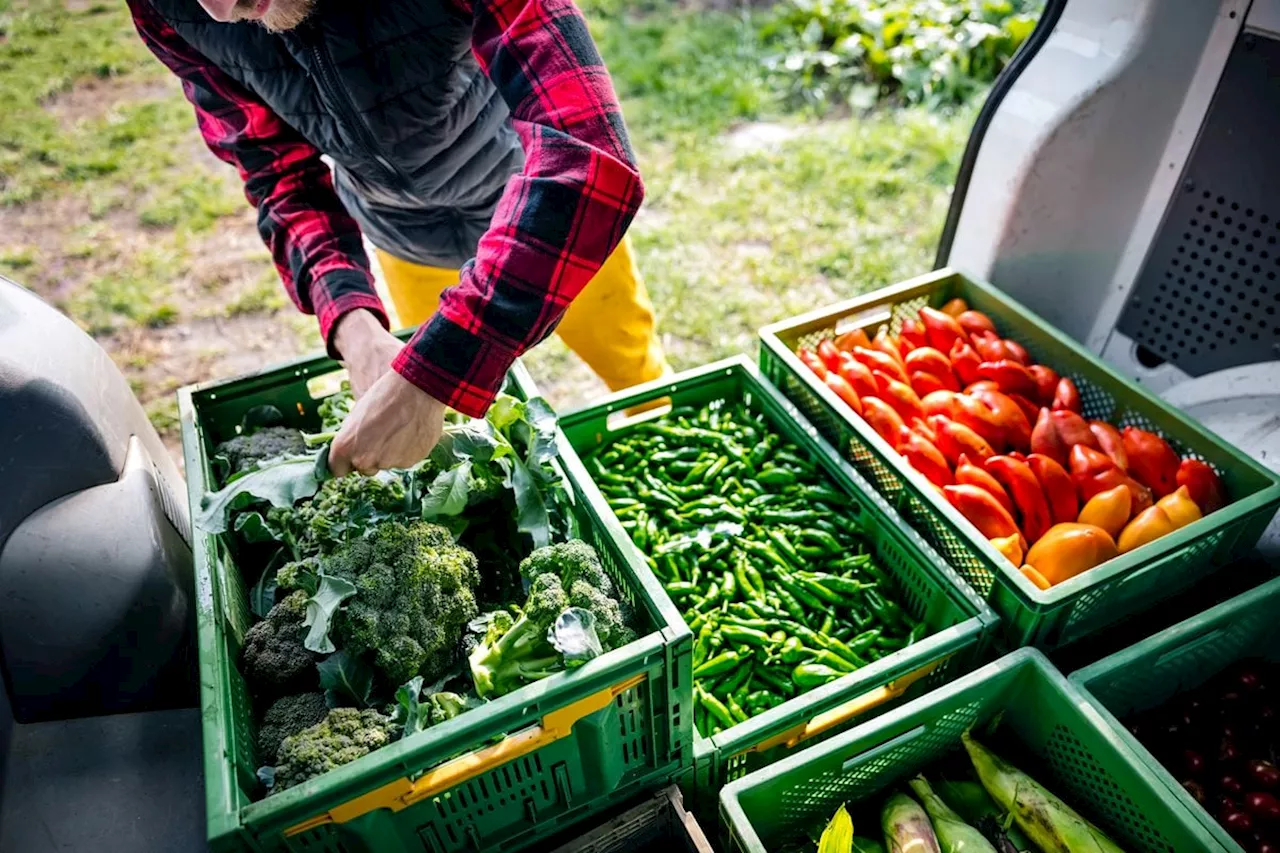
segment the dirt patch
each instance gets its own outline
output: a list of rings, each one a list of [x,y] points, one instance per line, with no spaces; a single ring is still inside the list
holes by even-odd
[[[135,77],[131,76],[88,79],[69,90],[56,94],[44,105],[49,113],[55,117],[64,128],[69,128],[82,121],[101,119],[122,104],[162,100],[181,92],[180,80],[171,75],[157,77]]]
[[[798,127],[770,122],[752,122],[736,126],[725,134],[725,141],[730,149],[743,153],[757,151],[774,149],[789,141],[798,137],[803,131]]]

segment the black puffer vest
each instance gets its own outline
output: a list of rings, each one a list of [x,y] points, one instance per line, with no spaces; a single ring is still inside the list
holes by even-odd
[[[473,255],[508,177],[523,166],[523,151],[508,121],[508,109],[471,54],[471,20],[444,0],[320,0],[310,19],[294,31],[274,35],[255,23],[217,23],[193,0],[151,0],[156,9],[194,49],[251,91],[335,163],[335,181],[342,200],[374,244],[400,258],[435,266],[458,267]]]

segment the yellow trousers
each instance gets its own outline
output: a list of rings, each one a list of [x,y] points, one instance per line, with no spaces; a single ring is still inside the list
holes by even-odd
[[[657,378],[669,371],[663,350],[656,334],[653,307],[632,255],[629,239],[625,238],[570,306],[557,328],[557,335],[614,391]],[[435,312],[441,291],[458,283],[460,271],[416,264],[394,257],[379,249],[376,253],[402,327],[419,325]]]

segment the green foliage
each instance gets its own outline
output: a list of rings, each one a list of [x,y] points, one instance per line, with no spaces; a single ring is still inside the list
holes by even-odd
[[[264,500],[275,507],[290,508],[298,501],[315,495],[323,481],[329,478],[326,451],[318,454],[280,457],[261,461],[253,470],[231,477],[221,491],[206,494],[194,521],[197,528],[212,533],[224,532],[231,516],[235,511]]]
[[[784,0],[761,31],[766,44],[777,52],[768,61],[768,66],[787,81],[791,96],[800,102],[819,106],[845,103],[857,109],[871,108],[884,96],[933,108],[961,105],[992,82],[1034,28],[1040,4],[1029,0]]]
[[[274,769],[274,789],[278,791],[288,789],[357,759],[392,742],[399,734],[399,727],[392,718],[370,709],[337,708],[330,710],[323,721],[295,735],[285,738],[279,749],[277,763]]]
[[[422,693],[424,680],[420,675],[398,688],[396,692],[392,717],[402,729],[402,737],[407,737],[453,718],[480,705],[477,701],[452,692],[435,692],[423,698]]]
[[[346,705],[362,708],[369,707],[374,687],[374,671],[360,656],[349,654],[345,651],[338,651],[317,665],[320,685],[325,691],[326,702],[331,707]]]

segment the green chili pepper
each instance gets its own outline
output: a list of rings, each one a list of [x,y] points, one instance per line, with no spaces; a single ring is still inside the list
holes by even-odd
[[[728,642],[736,644],[746,644],[763,648],[770,646],[773,642],[769,634],[762,630],[741,625],[726,621],[720,629],[721,634]]]
[[[758,472],[755,478],[763,485],[768,486],[786,486],[796,483],[796,475],[792,472],[783,468],[769,467]]]
[[[812,660],[817,656],[817,652],[804,646],[797,637],[793,636],[787,638],[780,651],[780,656],[783,662],[793,664]]]
[[[730,728],[735,725],[735,721],[730,712],[722,702],[701,688],[696,687],[698,700],[708,713],[709,717],[725,728]]]
[[[753,659],[747,658],[745,664],[740,666],[721,684],[717,686],[717,692],[722,695],[730,695],[749,682],[753,675],[755,666]]]
[[[845,673],[823,664],[817,663],[802,663],[793,670],[792,679],[796,686],[802,690],[809,690],[827,683],[843,676]]]
[[[729,695],[727,702],[727,707],[730,713],[737,722],[746,722],[749,718],[748,714],[743,710],[736,700],[733,695]]]
[[[687,582],[674,582],[663,586],[670,596],[677,599],[697,595],[700,591],[699,587],[695,584]]]
[[[796,692],[795,686],[787,677],[768,667],[760,667],[755,671],[754,676],[757,680],[766,684],[778,695],[784,699],[788,698]]]
[[[699,666],[694,669],[693,674],[694,678],[702,678],[726,672],[738,666],[743,657],[736,651],[727,651],[705,661]]]

